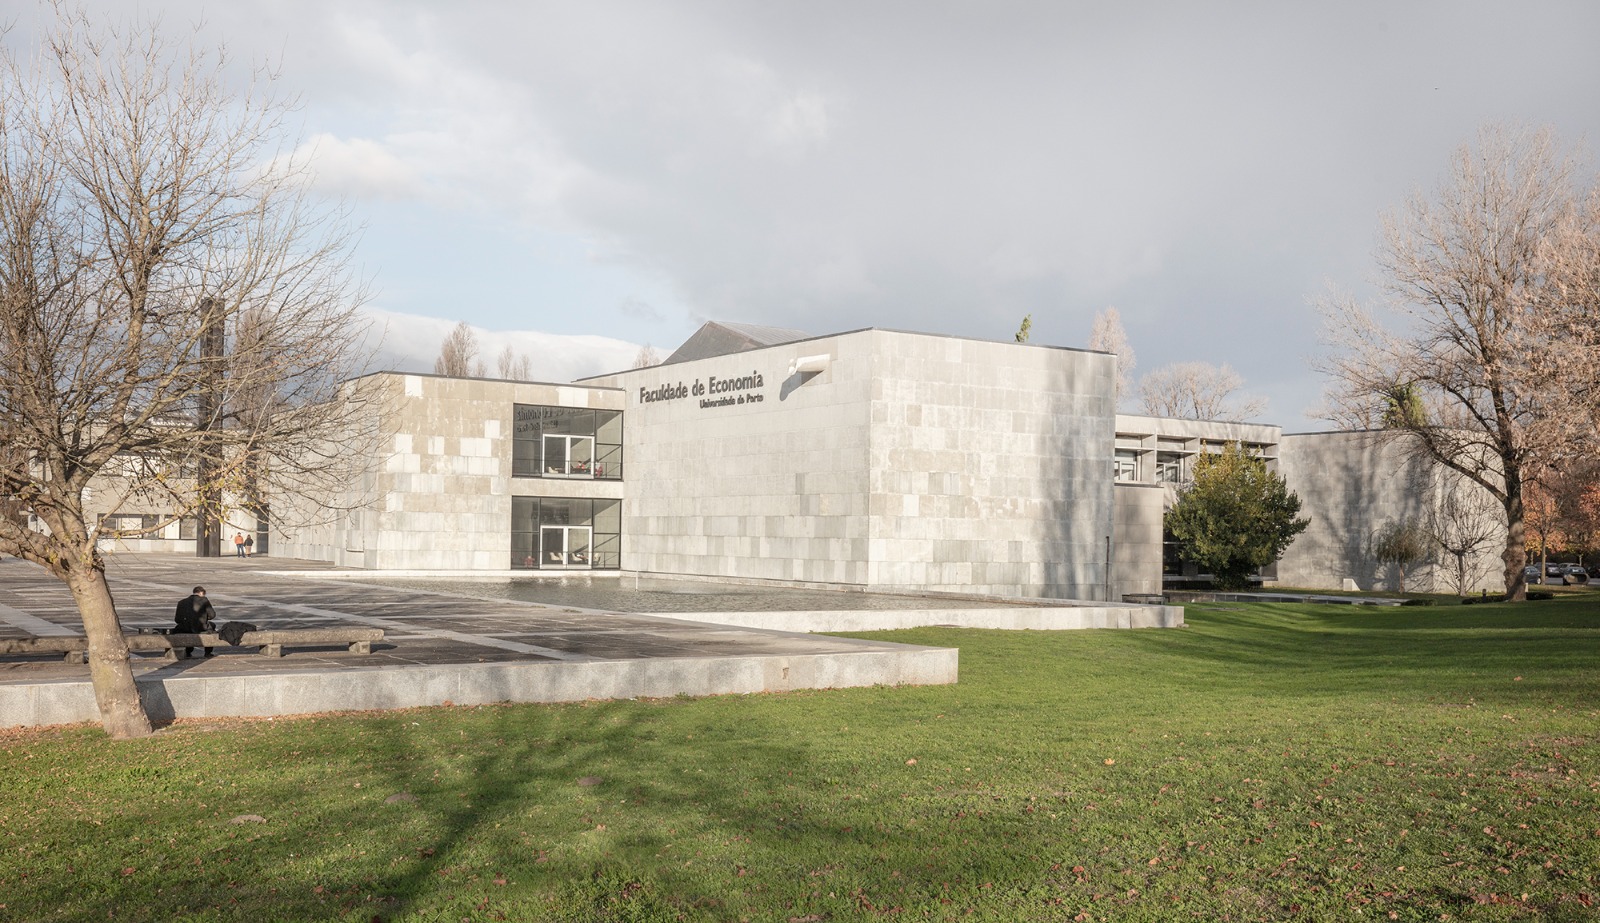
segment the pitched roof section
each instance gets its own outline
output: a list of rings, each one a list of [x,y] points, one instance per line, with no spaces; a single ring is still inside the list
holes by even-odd
[[[704,324],[662,363],[667,364],[715,357],[809,338],[810,334],[795,329],[711,321]]]

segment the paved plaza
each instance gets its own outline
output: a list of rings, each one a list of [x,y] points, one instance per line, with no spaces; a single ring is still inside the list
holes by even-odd
[[[956,679],[957,651],[642,615],[603,612],[343,579],[325,564],[263,557],[206,559],[161,555],[111,556],[107,574],[126,632],[172,627],[174,605],[197,584],[205,585],[222,622],[238,619],[268,629],[361,626],[383,628],[385,636],[368,655],[349,652],[341,646],[289,650],[278,659],[244,648],[219,648],[216,657],[166,661],[157,656],[136,656],[133,663],[147,707],[157,720],[191,716],[265,715],[424,705],[738,693],[883,684],[951,683]],[[86,665],[61,662],[59,655],[0,656],[0,727],[96,720]],[[67,588],[36,566],[9,558],[0,563],[0,638],[82,635],[81,624]]]

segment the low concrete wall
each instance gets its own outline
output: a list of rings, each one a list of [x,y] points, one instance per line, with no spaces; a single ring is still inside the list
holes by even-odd
[[[905,645],[889,652],[876,645],[859,653],[581,662],[529,662],[390,667],[372,669],[207,676],[142,677],[137,681],[148,713],[157,722],[179,717],[275,716],[323,712],[511,702],[559,702],[644,697],[699,696],[867,686],[951,684],[957,682],[958,650]],[[31,726],[99,721],[90,683],[86,680],[9,683],[0,687],[0,726]]]
[[[1103,628],[1170,628],[1183,626],[1183,607],[1148,605],[1106,606],[1091,603],[1075,606],[953,609],[856,610],[751,612],[651,613],[652,617],[761,629],[802,632],[860,632],[938,626],[1008,630],[1073,630]]]

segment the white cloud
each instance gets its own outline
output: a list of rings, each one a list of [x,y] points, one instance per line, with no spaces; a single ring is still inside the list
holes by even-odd
[[[315,177],[315,187],[331,195],[392,200],[420,198],[426,184],[416,168],[383,143],[363,138],[342,139],[326,133],[313,136],[294,156],[308,162]]]
[[[1530,13],[1478,0],[1402,5],[1364,0],[1322,5],[1072,4],[1003,0],[990,4],[762,4],[460,0],[446,11],[428,0],[281,0],[257,5],[165,0],[163,11],[175,25],[205,18],[241,60],[280,56],[285,85],[299,90],[324,181],[380,216],[362,246],[389,245],[361,258],[384,268],[377,287],[484,326],[616,330],[661,344],[685,336],[689,316],[768,323],[822,332],[870,324],[1004,338],[1031,312],[1035,341],[1081,346],[1095,311],[1116,303],[1147,369],[1184,358],[1231,364],[1248,379],[1293,392],[1316,342],[1304,295],[1330,276],[1348,287],[1368,277],[1378,213],[1439,176],[1450,149],[1491,119],[1553,124],[1566,140],[1600,137],[1600,60],[1589,47],[1600,30],[1600,6],[1581,0],[1553,0]],[[452,237],[431,254],[393,238]],[[121,3],[88,0],[93,16],[123,16]]]
[[[774,144],[785,150],[804,150],[826,143],[828,133],[828,104],[823,96],[814,92],[800,92],[785,100],[770,114],[768,135]]]
[[[558,383],[630,368],[640,349],[639,344],[602,336],[557,334],[528,330],[494,331],[473,325],[481,359],[492,376],[495,370],[496,358],[505,346],[510,346],[515,354],[529,357],[533,371],[532,380]],[[367,309],[372,320],[371,345],[376,352],[376,368],[382,370],[431,372],[444,338],[456,324],[455,320],[397,313],[378,309]]]

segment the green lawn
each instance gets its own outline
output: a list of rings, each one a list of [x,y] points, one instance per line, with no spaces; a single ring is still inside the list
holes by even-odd
[[[149,740],[114,744],[88,728],[0,736],[0,920],[740,920],[812,923],[857,919],[1100,920],[1596,920],[1600,909],[1600,603],[1576,595],[1538,604],[1398,609],[1223,603],[1190,605],[1186,630],[1019,633],[925,629],[878,636],[962,648],[959,685],[573,705],[460,708],[226,724],[185,721]]]

